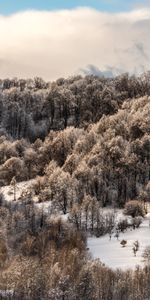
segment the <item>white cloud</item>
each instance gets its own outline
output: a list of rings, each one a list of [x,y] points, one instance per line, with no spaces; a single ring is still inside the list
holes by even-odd
[[[92,65],[102,70],[113,68],[131,72],[138,72],[150,69],[150,43],[149,39],[150,33],[150,9],[141,9],[126,13],[110,14],[104,13],[88,8],[80,8],[72,10],[65,10],[53,12],[46,12],[32,11],[22,12],[8,17],[0,16],[0,77],[27,77],[40,76],[48,80],[52,80],[62,76],[65,77],[74,74],[79,70],[86,68],[87,65]]]

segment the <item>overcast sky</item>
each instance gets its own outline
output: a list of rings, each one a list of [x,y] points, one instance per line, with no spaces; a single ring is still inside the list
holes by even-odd
[[[29,77],[40,76],[47,80],[52,80],[61,77],[65,77],[76,74],[82,71],[84,73],[93,72],[97,73],[105,71],[109,74],[114,73],[128,72],[137,74],[150,69],[150,1],[114,0],[93,0],[89,1],[79,0],[70,1],[64,0],[56,1],[20,0],[0,1],[0,77]]]

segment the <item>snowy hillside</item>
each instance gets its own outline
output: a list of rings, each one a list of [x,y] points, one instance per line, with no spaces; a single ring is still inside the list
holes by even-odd
[[[138,265],[143,266],[144,264],[142,254],[146,246],[150,245],[150,229],[149,225],[150,221],[150,211],[144,219],[142,223],[138,229],[129,228],[123,233],[119,233],[118,241],[114,234],[112,235],[111,240],[108,234],[103,236],[99,238],[95,237],[89,237],[87,243],[88,241],[88,247],[91,254],[94,259],[98,258],[104,263],[108,266],[114,269],[119,268],[123,269],[134,268]],[[23,193],[30,191],[34,180],[25,181],[17,184],[16,189],[16,200],[20,199]],[[6,201],[13,201],[14,197],[13,192],[13,187],[11,185],[0,188],[2,192]],[[45,212],[50,212],[51,202],[49,201],[42,203],[37,203],[36,196],[32,196],[36,204],[36,207],[40,208],[44,208]],[[115,218],[117,222],[126,218],[123,214],[122,210],[117,209],[115,212]],[[135,257],[132,248],[135,241],[139,241],[139,249]],[[108,214],[112,212],[112,208],[103,208],[103,214]],[[126,240],[127,242],[126,246],[124,247],[119,243],[123,240]],[[60,214],[63,219],[67,219],[69,214],[64,215]],[[128,216],[128,222],[129,224],[132,218]]]

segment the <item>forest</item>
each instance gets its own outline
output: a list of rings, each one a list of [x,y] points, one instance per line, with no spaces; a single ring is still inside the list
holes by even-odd
[[[76,76],[67,79],[61,78],[53,82],[46,82],[40,78],[28,79],[10,79],[0,80],[0,252],[0,299],[71,300],[150,300],[150,258],[143,268],[138,267],[134,270],[111,269],[98,259],[93,259],[88,251],[87,242],[88,235],[99,237],[105,234],[110,234],[115,225],[114,214],[104,215],[101,211],[109,206],[115,209],[128,209],[130,202],[135,210],[131,212],[135,227],[140,226],[139,216],[143,217],[146,212],[145,204],[150,203],[150,71],[138,77],[124,74],[114,78],[107,78],[90,75],[84,77]],[[9,201],[3,192],[8,187],[12,187],[13,201]],[[27,182],[27,189],[18,197],[17,189],[23,182]],[[126,225],[118,223],[118,230],[123,231]],[[46,203],[51,203],[48,213],[45,208]]]

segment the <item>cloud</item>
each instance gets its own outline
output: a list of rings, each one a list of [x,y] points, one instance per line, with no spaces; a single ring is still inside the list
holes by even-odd
[[[97,67],[93,65],[89,65],[85,68],[80,70],[81,74],[86,75],[93,75],[97,76],[102,77],[112,78],[113,77],[113,73],[112,70],[104,70],[102,71]]]
[[[140,0],[138,2],[138,0],[134,2],[131,2],[131,7],[134,9],[145,8],[149,8],[150,6],[150,0],[144,0],[140,1]]]
[[[78,71],[83,75],[94,75],[100,77],[112,78],[121,74],[125,71],[121,69],[109,66],[106,66],[105,70],[101,71],[97,66],[91,65],[87,65],[86,68],[84,68]]]
[[[118,69],[124,72],[137,73],[150,69],[150,44],[149,40],[150,30],[150,9],[140,9],[125,13],[105,13],[89,8],[79,8],[71,10],[49,11],[42,12],[36,11],[28,11],[9,16],[0,16],[0,77],[29,77],[40,76],[48,80],[52,80],[61,77],[66,77],[75,74],[81,70],[90,69],[86,66],[92,66],[101,72],[115,73]]]

